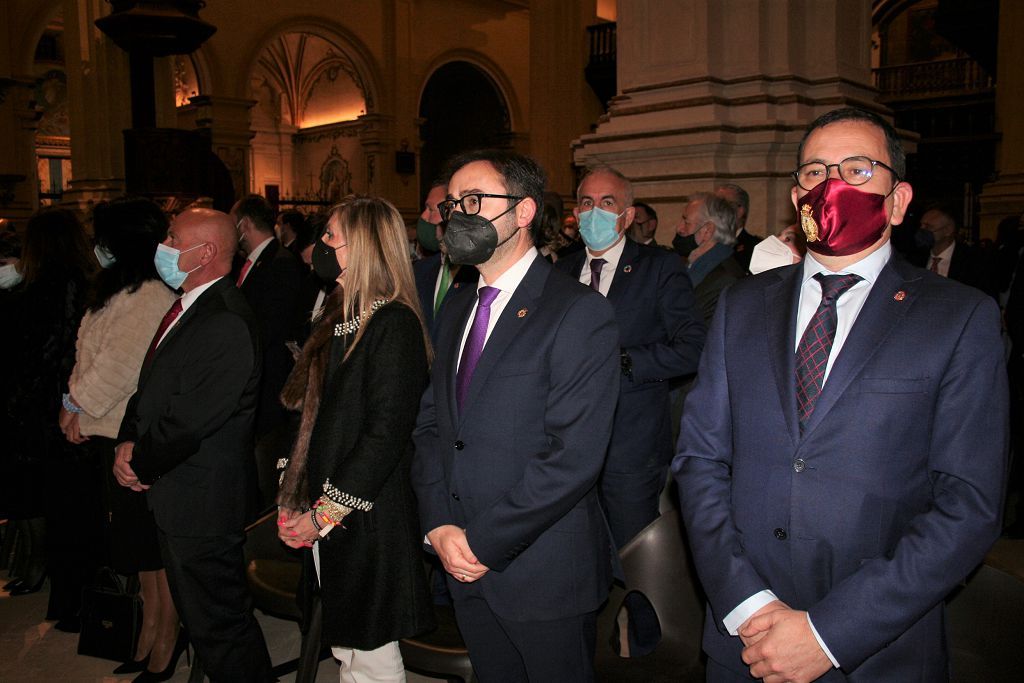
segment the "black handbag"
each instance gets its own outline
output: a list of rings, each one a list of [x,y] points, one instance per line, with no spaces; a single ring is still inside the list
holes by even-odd
[[[142,601],[138,591],[138,579],[133,576],[126,581],[111,569],[105,568],[98,572],[94,584],[83,589],[81,616],[81,630],[77,650],[78,654],[124,662],[134,657],[142,619]]]

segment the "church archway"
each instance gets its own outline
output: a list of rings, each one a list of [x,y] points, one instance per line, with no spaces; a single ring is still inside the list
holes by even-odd
[[[479,147],[504,147],[510,144],[511,120],[508,102],[489,74],[470,61],[458,60],[446,63],[435,70],[427,81],[420,99],[419,115],[423,122],[420,129],[422,144],[420,155],[420,184],[421,196],[426,194],[432,180],[441,173],[446,162],[455,154]]]

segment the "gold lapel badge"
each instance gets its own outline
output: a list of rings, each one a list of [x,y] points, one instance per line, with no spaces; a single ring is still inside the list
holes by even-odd
[[[906,292],[902,290],[898,290],[893,296],[894,300],[898,302],[903,301],[906,297]]]
[[[630,273],[632,270],[632,266],[627,264],[628,265],[624,266],[623,271],[625,273]]]
[[[451,287],[455,289],[456,289],[460,288],[461,284],[462,283],[456,282],[454,283],[452,283]]]
[[[808,242],[814,242],[818,241],[818,226],[812,216],[812,210],[811,206],[807,204],[802,204],[800,212],[800,217],[801,227],[805,234]]]
[[[524,318],[527,314],[529,309],[523,308],[517,312],[517,317],[520,318]]]

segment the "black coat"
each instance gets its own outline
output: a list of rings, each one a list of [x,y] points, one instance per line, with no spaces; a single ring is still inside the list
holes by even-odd
[[[323,606],[323,642],[327,645],[369,650],[428,630],[434,626],[433,610],[426,583],[421,552],[422,539],[410,477],[412,450],[411,435],[428,373],[427,357],[419,319],[410,309],[397,303],[383,306],[366,323],[365,333],[350,357],[327,377],[309,449],[308,462],[309,492],[314,499],[323,493],[326,481],[345,494],[372,505],[370,511],[355,510],[319,544],[321,563],[321,595]],[[335,337],[331,353],[341,356],[350,337]]]

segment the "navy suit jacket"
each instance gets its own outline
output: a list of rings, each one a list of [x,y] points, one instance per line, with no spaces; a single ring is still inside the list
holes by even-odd
[[[609,440],[619,375],[618,338],[612,307],[601,296],[557,271],[539,255],[503,310],[485,346],[469,386],[461,415],[455,403],[455,380],[461,337],[477,306],[476,287],[466,287],[454,295],[443,316],[429,387],[423,397],[414,438],[413,479],[424,533],[449,523],[465,529],[471,550],[490,570],[478,584],[492,611],[505,618],[520,621],[557,619],[594,611],[605,600],[611,579],[611,544],[595,488]],[[462,583],[448,581],[453,594],[469,588]]]
[[[204,291],[172,327],[140,373],[138,389],[129,402],[117,441],[135,441],[131,466],[141,482],[153,485],[146,495],[159,527],[168,534],[182,536],[215,536],[241,533],[250,516],[256,475],[253,454],[253,433],[261,371],[261,358],[257,324],[243,296],[227,276]]]
[[[780,268],[739,281],[721,295],[695,385],[686,402],[674,471],[696,565],[710,604],[704,637],[705,650],[720,664],[743,673],[740,638],[727,635],[721,620],[745,599],[767,588],[794,609],[807,610],[818,633],[842,667],[821,680],[873,681],[946,680],[948,676],[942,599],[978,564],[999,534],[1007,449],[1007,384],[999,333],[999,313],[993,301],[979,292],[905,263],[894,256],[880,273],[829,375],[802,437],[798,426],[795,383],[796,317],[803,265]]]
[[[415,282],[426,327],[430,333],[431,341],[436,344],[437,340],[438,322],[452,295],[467,286],[474,289],[479,277],[477,269],[473,266],[467,265],[461,265],[456,273],[449,286],[449,292],[443,300],[436,317],[434,313],[434,293],[441,264],[442,254],[439,252],[413,263]]]
[[[620,333],[620,346],[630,355],[632,366],[631,376],[620,375],[619,398],[606,467],[613,472],[630,472],[667,464],[672,456],[672,433],[668,380],[696,372],[706,331],[689,278],[675,253],[627,239],[607,296],[614,309]],[[578,280],[588,253],[584,249],[559,260],[555,266]]]

